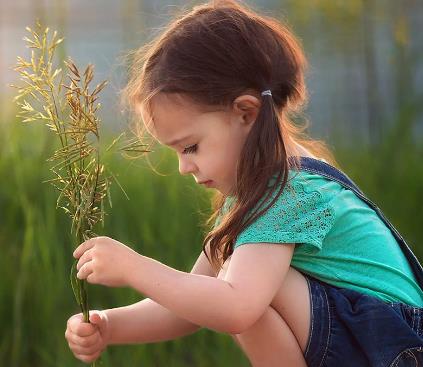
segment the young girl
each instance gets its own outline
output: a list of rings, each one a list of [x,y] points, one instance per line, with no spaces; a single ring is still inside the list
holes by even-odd
[[[182,337],[204,327],[232,335],[254,367],[293,366],[363,367],[416,366],[423,362],[423,270],[404,240],[378,209],[337,166],[331,154],[322,142],[312,141],[288,118],[306,102],[307,93],[304,81],[306,61],[299,43],[286,26],[233,1],[213,1],[199,6],[175,19],[161,35],[135,53],[131,76],[124,95],[143,120],[145,130],[159,142],[173,148],[178,156],[180,174],[191,174],[197,183],[216,190],[215,211],[208,224],[215,224],[205,238],[199,257],[190,273],[179,271],[138,253],[116,240],[106,237],[93,238],[81,244],[73,253],[78,260],[78,277],[92,283],[113,287],[130,286],[149,298],[129,306],[92,312],[89,323],[83,323],[81,313],[69,318],[65,335],[72,351],[79,360],[90,362],[97,358],[107,345],[129,343],[151,343]]]

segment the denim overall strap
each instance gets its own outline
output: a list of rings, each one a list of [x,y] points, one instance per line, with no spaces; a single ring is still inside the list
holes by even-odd
[[[384,215],[380,209],[371,201],[366,196],[348,176],[336,168],[322,161],[307,157],[300,157],[300,169],[306,171],[320,175],[332,180],[336,181],[346,188],[352,190],[358,197],[366,202],[378,215],[390,230],[398,242],[404,254],[409,262],[420,288],[423,289],[423,268],[414,254],[404,239],[400,234]]]

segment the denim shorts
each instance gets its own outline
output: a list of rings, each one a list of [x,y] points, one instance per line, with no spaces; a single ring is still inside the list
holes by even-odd
[[[302,273],[307,279],[311,301],[311,320],[309,340],[304,354],[308,367],[396,367],[423,366],[423,309],[398,302],[387,303],[378,298],[349,289],[337,287],[323,282],[307,274]]]

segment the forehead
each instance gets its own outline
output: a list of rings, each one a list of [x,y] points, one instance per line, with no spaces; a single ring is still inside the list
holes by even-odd
[[[151,122],[155,125],[151,128],[161,130],[163,124],[169,128],[173,124],[180,126],[185,124],[194,117],[198,116],[201,112],[195,105],[177,94],[162,94],[162,93],[153,97],[150,102]]]
[[[188,98],[179,94],[169,94],[159,93],[150,100],[150,115],[148,120],[143,119],[147,130],[155,139],[164,144],[184,137],[190,135],[195,135],[203,128],[202,123],[208,119],[203,117],[208,113],[217,111],[218,109],[199,105]]]

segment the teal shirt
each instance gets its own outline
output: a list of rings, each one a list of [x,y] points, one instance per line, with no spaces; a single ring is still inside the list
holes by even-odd
[[[300,271],[335,286],[353,289],[359,292],[375,296],[387,302],[401,302],[423,308],[423,293],[418,285],[407,260],[389,229],[378,216],[376,212],[350,190],[337,183],[320,175],[301,171],[289,171],[289,180],[282,194],[269,210],[239,234],[234,245],[234,250],[239,246],[251,243],[296,243],[291,265]],[[234,198],[229,196],[225,202],[223,211],[227,210]],[[274,192],[272,198],[276,196]]]

